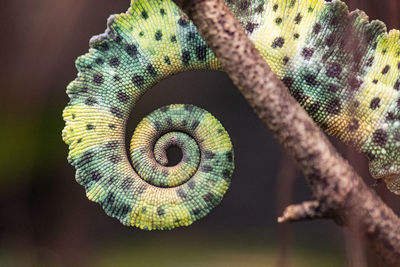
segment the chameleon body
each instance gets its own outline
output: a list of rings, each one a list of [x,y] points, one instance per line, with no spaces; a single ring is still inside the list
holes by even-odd
[[[63,114],[66,125],[63,131],[63,139],[70,146],[69,160],[77,169],[76,181],[85,186],[88,198],[101,204],[108,214],[119,219],[123,224],[148,229],[168,229],[189,224],[202,217],[219,203],[229,184],[233,169],[233,149],[227,133],[214,117],[201,109],[190,105],[174,105],[161,108],[142,121],[135,132],[131,143],[132,165],[125,152],[125,125],[131,109],[146,91],[161,80],[178,73],[198,69],[221,70],[221,65],[199,34],[195,27],[171,0],[155,1],[133,0],[127,13],[110,16],[106,33],[92,38],[90,53],[77,58],[78,78],[66,88],[70,101]],[[322,0],[272,0],[236,1],[230,0],[226,2],[272,69],[283,81],[297,100],[325,131],[366,154],[370,161],[370,171],[375,178],[383,178],[391,191],[400,194],[400,32],[396,30],[387,33],[385,25],[379,21],[370,22],[362,11],[349,12],[346,5],[340,1],[326,2]],[[183,161],[174,167],[166,166],[165,150],[172,145],[178,145],[183,151]],[[197,142],[190,141],[193,136]]]

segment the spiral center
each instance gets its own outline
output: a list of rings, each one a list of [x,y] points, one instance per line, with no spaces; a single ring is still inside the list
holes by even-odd
[[[180,148],[176,145],[172,145],[166,149],[167,158],[168,162],[166,166],[169,167],[175,166],[177,165],[181,162],[183,155],[181,148]]]

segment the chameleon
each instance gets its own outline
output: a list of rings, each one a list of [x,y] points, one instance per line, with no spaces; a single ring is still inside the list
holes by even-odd
[[[125,150],[125,127],[131,111],[144,93],[162,80],[179,73],[192,70],[223,70],[221,64],[199,34],[193,22],[170,0],[132,0],[128,12],[109,16],[106,32],[91,38],[89,52],[75,60],[79,76],[66,87],[70,100],[63,112],[65,123],[62,136],[69,149],[68,161],[77,169],[75,180],[85,188],[88,199],[100,204],[107,214],[120,220],[122,224],[148,230],[164,230],[189,225],[203,217],[221,201],[230,184],[234,166],[234,155],[230,137],[219,121],[202,108],[187,104],[178,104],[161,107],[143,119],[136,128],[130,144],[130,157]],[[370,172],[374,178],[384,180],[390,191],[400,195],[400,30],[387,31],[385,24],[377,20],[370,21],[367,15],[360,10],[350,11],[343,1],[305,0],[225,0],[227,4],[274,73],[282,80],[292,95],[324,131],[365,154],[369,161]],[[176,166],[168,166],[167,148],[175,145],[182,150],[182,160]]]

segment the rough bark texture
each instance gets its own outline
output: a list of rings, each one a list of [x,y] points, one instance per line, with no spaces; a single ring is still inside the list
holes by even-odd
[[[348,163],[338,153],[330,143],[320,129],[296,101],[290,95],[286,87],[274,74],[251,42],[231,12],[224,4],[223,0],[174,0],[194,22],[200,33],[220,60],[224,69],[239,89],[261,119],[265,122],[279,140],[295,158],[307,178],[316,202],[307,202],[299,206],[290,207],[282,217],[282,221],[294,221],[307,218],[319,217],[333,218],[338,224],[348,226],[359,225],[370,244],[388,263],[400,265],[400,220],[362,180]],[[354,221],[360,222],[354,225]]]

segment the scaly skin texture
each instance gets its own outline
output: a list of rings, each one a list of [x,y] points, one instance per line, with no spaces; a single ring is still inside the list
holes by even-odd
[[[156,83],[176,73],[196,69],[221,69],[219,62],[200,36],[194,26],[170,0],[158,1],[133,0],[127,13],[110,17],[106,33],[91,39],[91,51],[77,60],[78,78],[68,86],[67,92],[71,99],[63,114],[66,124],[62,137],[70,147],[69,160],[77,169],[76,181],[85,186],[88,198],[101,204],[108,214],[119,219],[123,224],[148,229],[168,229],[189,224],[205,215],[220,201],[228,186],[233,169],[233,151],[228,135],[216,119],[199,108],[189,105],[174,105],[161,108],[140,122],[131,142],[132,167],[125,153],[125,124],[131,110],[142,95]],[[369,23],[365,14],[360,11],[349,13],[345,4],[339,0],[327,3],[321,0],[297,0],[233,1],[226,1],[272,69],[287,85],[291,93],[325,131],[366,154],[370,160],[371,173],[377,178],[383,178],[391,191],[400,194],[400,63],[400,31],[391,31],[388,35],[383,23],[376,21]],[[167,167],[165,151],[171,145],[178,145],[183,151],[183,161],[176,166]],[[193,136],[196,142],[190,141]]]

